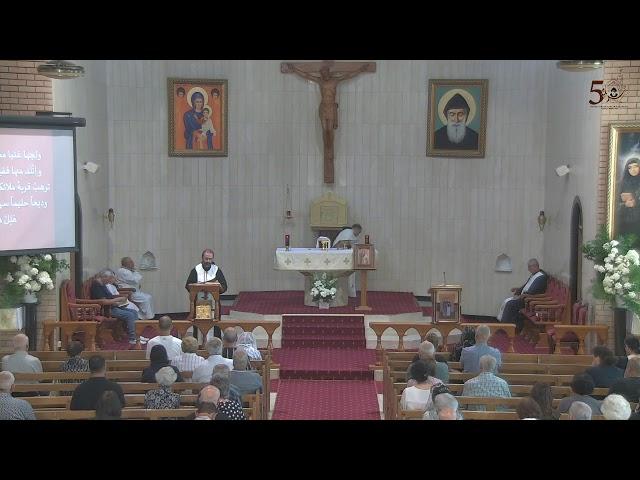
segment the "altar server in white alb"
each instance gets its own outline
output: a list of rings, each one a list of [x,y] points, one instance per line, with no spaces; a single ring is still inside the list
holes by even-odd
[[[504,300],[501,306],[497,317],[498,321],[506,323],[515,323],[517,327],[518,334],[523,326],[523,321],[519,312],[524,306],[524,299],[523,295],[527,294],[532,295],[544,293],[546,291],[548,276],[544,271],[540,269],[537,259],[530,259],[528,262],[528,270],[531,274],[526,283],[520,288],[515,287],[511,289],[514,295]]]
[[[357,243],[358,237],[362,231],[362,226],[356,223],[350,228],[344,228],[337,236],[333,243],[333,248],[344,248]],[[355,272],[349,276],[349,297],[356,297]]]
[[[139,319],[153,319],[155,315],[153,305],[153,299],[151,295],[140,290],[142,276],[135,268],[134,261],[129,257],[125,257],[121,259],[121,266],[116,273],[118,287],[131,288],[135,289],[131,295],[130,300],[136,304],[139,308],[138,315]]]

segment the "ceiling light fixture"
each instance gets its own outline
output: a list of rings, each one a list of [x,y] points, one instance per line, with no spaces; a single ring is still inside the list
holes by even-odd
[[[557,62],[556,67],[562,70],[575,72],[578,71],[584,71],[598,69],[604,66],[604,60],[562,60]]]
[[[73,63],[62,60],[52,60],[37,67],[38,74],[55,79],[72,79],[84,76],[85,72],[84,68]]]

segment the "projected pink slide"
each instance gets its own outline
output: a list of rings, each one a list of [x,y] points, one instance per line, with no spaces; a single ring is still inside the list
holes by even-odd
[[[0,250],[22,250],[46,248],[54,244],[55,230],[54,220],[55,214],[54,169],[53,160],[54,152],[52,135],[48,130],[8,135],[0,135]]]

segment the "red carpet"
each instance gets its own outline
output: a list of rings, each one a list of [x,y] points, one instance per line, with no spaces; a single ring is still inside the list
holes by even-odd
[[[364,317],[360,316],[349,317],[345,316],[328,316],[324,317],[316,316],[283,316],[282,323],[282,347],[287,348],[316,347],[339,348],[365,348],[366,344],[364,332]]]
[[[375,362],[375,350],[366,350],[365,345],[364,316],[311,316],[297,315],[283,317],[282,340],[283,348],[273,350],[274,361],[280,365],[278,388],[272,419],[305,419],[309,420],[330,419],[380,419],[373,373],[368,367]]]
[[[274,361],[280,365],[280,379],[336,380],[373,380],[373,371],[369,370],[369,365],[375,364],[375,350],[334,348],[312,348],[285,348],[273,350]]]
[[[263,314],[315,314],[319,313],[340,314],[360,313],[354,309],[360,304],[359,293],[357,298],[349,298],[349,304],[344,307],[333,307],[327,310],[320,310],[317,306],[304,306],[304,291],[261,291],[259,292],[240,292],[232,309],[236,311],[249,312]],[[389,315],[422,311],[415,298],[411,292],[386,292],[368,291],[368,305],[373,309],[366,314],[382,314]]]
[[[281,380],[272,419],[277,420],[293,420],[297,419],[316,420],[379,420],[380,418],[375,385],[373,381],[325,381],[303,380]]]

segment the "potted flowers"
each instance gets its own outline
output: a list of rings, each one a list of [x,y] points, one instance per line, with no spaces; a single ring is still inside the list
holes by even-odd
[[[22,303],[37,303],[37,295],[42,289],[50,290],[54,289],[55,276],[57,272],[67,269],[70,265],[64,260],[58,260],[53,254],[31,255],[0,257],[0,308],[13,308]]]
[[[593,285],[593,294],[595,298],[607,300],[611,305],[625,308],[634,314],[634,326],[633,330],[637,330],[638,317],[640,313],[640,254],[632,247],[638,238],[634,235],[623,235],[611,241],[604,226],[594,240],[589,242],[582,247],[585,257],[593,261],[597,276]]]
[[[315,274],[314,279],[310,293],[314,301],[318,301],[319,308],[329,308],[329,304],[335,297],[337,290],[335,287],[337,280],[326,273]]]

